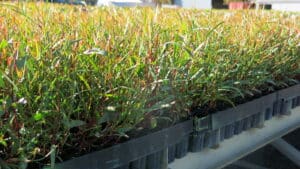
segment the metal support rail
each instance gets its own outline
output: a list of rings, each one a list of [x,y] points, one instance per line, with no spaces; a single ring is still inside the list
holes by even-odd
[[[266,145],[300,127],[300,107],[296,108],[291,110],[291,114],[287,116],[286,115],[272,118],[272,119],[265,122],[263,128],[259,129],[254,128],[244,132],[229,139],[225,140],[221,142],[219,147],[215,149],[206,149],[200,152],[194,153],[189,153],[183,158],[175,160],[173,163],[169,164],[169,169],[212,169],[221,168],[237,160]]]
[[[252,163],[242,160],[239,160],[231,164],[234,166],[236,166],[247,169],[268,169],[270,168],[266,168]]]
[[[293,163],[300,167],[300,152],[294,147],[288,143],[284,140],[280,138],[281,139],[278,139],[272,142],[271,145],[274,147],[284,155],[292,161],[295,162]]]

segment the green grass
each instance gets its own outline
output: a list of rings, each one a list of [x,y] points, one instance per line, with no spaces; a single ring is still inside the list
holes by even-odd
[[[117,141],[129,131],[155,127],[161,123],[173,123],[188,116],[191,108],[197,106],[206,107],[205,111],[216,109],[221,102],[232,104],[240,99],[246,99],[263,92],[268,92],[293,84],[299,78],[300,52],[300,14],[263,11],[210,11],[137,8],[101,8],[89,7],[87,12],[78,7],[39,3],[33,4],[1,4],[0,12],[0,166],[8,165],[26,169],[27,163],[49,162],[51,157],[59,162],[64,150],[73,147],[78,147],[78,153],[87,152],[96,147],[107,145]]]

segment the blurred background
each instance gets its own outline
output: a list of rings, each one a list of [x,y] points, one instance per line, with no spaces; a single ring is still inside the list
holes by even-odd
[[[154,6],[159,5],[163,7],[170,8],[184,8],[207,9],[270,9],[284,11],[300,11],[300,0],[83,0],[47,0],[50,2],[58,3],[81,4],[93,5],[102,6],[111,6],[109,5],[129,7],[134,6]]]

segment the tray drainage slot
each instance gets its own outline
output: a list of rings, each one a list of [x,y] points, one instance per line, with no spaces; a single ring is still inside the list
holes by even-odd
[[[176,150],[175,157],[177,158],[181,158],[185,156],[187,154],[188,150],[189,136],[185,136],[177,145],[176,143]]]
[[[203,150],[204,146],[204,142],[205,132],[193,132],[190,137],[189,151],[190,150],[192,152],[198,152],[202,150]]]
[[[146,167],[146,157],[143,157],[143,158],[136,160],[130,163],[130,169],[145,169]]]

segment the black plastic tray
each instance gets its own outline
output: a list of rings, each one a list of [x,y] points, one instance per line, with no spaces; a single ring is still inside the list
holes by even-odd
[[[170,145],[175,145],[191,133],[193,129],[193,125],[192,120],[189,120],[173,126],[151,134],[116,145],[106,149],[88,154],[56,165],[57,169],[114,169],[120,167],[124,168],[131,162],[135,161],[134,163],[131,168],[135,166],[143,165],[143,158],[146,157],[146,161],[155,161],[160,158],[159,152],[166,148]],[[157,164],[149,164],[149,162],[145,165],[149,165],[147,168],[155,169]],[[136,161],[140,159],[142,161]]]
[[[219,143],[225,139],[227,139],[239,134],[251,128],[259,128],[263,127],[265,121],[270,119],[275,116],[281,116],[290,114],[292,109],[300,105],[300,84],[281,90],[275,92],[270,94],[248,102],[226,110],[214,113],[202,118],[194,118],[194,131],[191,135],[190,140],[190,151],[195,152],[201,151],[203,149],[209,147],[217,147]]]
[[[202,118],[196,118],[178,124],[151,134],[122,143],[103,150],[91,153],[56,165],[55,169],[143,169],[167,169],[167,164],[172,162],[177,158],[181,158],[185,156],[188,151],[195,152],[201,151],[205,148],[214,148],[218,147],[219,143],[226,139],[230,138],[243,132],[244,131],[254,127],[259,128],[263,127],[265,120],[268,120],[275,116],[289,115],[293,108],[300,106],[300,83],[289,88],[281,90],[254,100],[223,111],[217,112]]]

